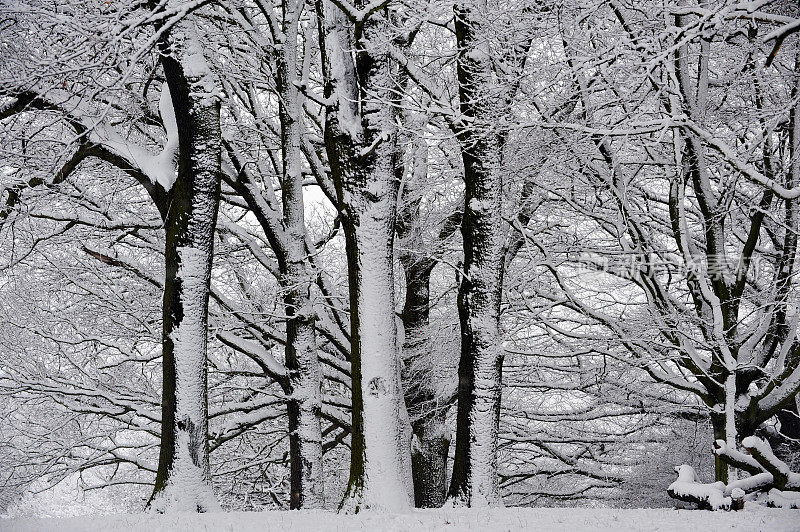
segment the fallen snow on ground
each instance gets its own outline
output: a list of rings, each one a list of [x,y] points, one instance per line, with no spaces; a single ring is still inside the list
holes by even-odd
[[[800,531],[800,510],[773,509],[749,505],[744,512],[719,512],[661,509],[634,509],[540,508],[418,510],[401,514],[364,513],[355,515],[336,515],[326,511],[223,513],[196,514],[180,513],[165,515],[135,514],[54,519],[0,519],[0,530],[29,531],[60,531],[142,530],[147,532],[166,531],[223,531],[272,530],[283,532],[300,531],[414,531],[429,530],[455,532],[464,530],[487,531],[535,530],[548,531],[693,531]]]

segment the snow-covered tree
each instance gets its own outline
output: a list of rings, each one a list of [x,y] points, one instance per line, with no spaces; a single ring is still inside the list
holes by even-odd
[[[350,300],[352,385],[352,423],[350,481],[342,505],[343,511],[357,511],[370,508],[400,510],[411,504],[410,432],[400,379],[400,355],[395,314],[393,242],[395,230],[398,183],[396,176],[397,156],[397,131],[395,122],[393,77],[396,67],[389,57],[391,35],[390,10],[381,3],[333,4],[320,2],[317,6],[323,67],[325,110],[325,144],[346,241]]]
[[[0,247],[0,399],[12,412],[0,424],[0,463],[13,465],[0,498],[78,478],[92,488],[125,483],[140,501],[155,480],[152,509],[229,509],[334,507],[341,499],[343,511],[441,506],[447,496],[457,505],[570,503],[592,497],[629,505],[634,492],[662,498],[666,451],[675,449],[701,471],[716,458],[716,477],[733,487],[738,480],[726,474],[732,453],[696,454],[711,439],[729,451],[757,433],[789,467],[797,431],[798,358],[796,292],[798,157],[797,10],[776,2],[566,2],[554,5],[507,0],[412,1],[271,1],[50,3],[4,2],[0,62]],[[787,484],[764,467],[735,468]]]

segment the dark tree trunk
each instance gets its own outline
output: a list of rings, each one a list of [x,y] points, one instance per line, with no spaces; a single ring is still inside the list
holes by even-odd
[[[414,438],[414,442],[412,446],[412,472],[413,476],[415,507],[420,508],[439,508],[445,503],[447,492],[447,461],[450,444],[449,435],[446,431],[446,420],[443,411],[412,423]]]
[[[724,415],[716,414],[712,414],[711,418],[714,440],[721,440],[726,441],[725,419]],[[728,464],[719,456],[715,454],[714,465],[715,463],[715,481],[719,481],[727,484],[728,480]]]
[[[406,403],[412,422],[413,439],[412,450],[412,469],[415,506],[419,508],[438,508],[445,503],[447,488],[446,481],[447,459],[450,442],[446,424],[446,405],[438,405],[436,391],[431,388],[432,378],[430,374],[430,340],[428,331],[430,308],[430,276],[435,263],[429,259],[419,258],[411,254],[405,254],[400,257],[405,273],[406,297],[402,317],[405,331],[404,348],[404,387]]]
[[[498,106],[499,100],[488,93],[493,82],[489,46],[476,31],[481,15],[472,5],[456,4],[455,9],[455,29],[459,52],[457,67],[462,115],[471,119],[469,127],[460,131],[465,184],[465,202],[462,226],[464,262],[458,297],[458,305],[462,336],[459,372],[456,444],[453,472],[448,495],[456,505],[481,506],[503,504],[499,492],[497,469],[497,441],[500,410],[502,359],[499,331],[499,316],[503,266],[502,255],[503,245],[501,155],[502,138],[495,127],[490,127],[502,113]]]
[[[159,462],[154,491],[148,506],[157,511],[179,510],[200,512],[219,508],[211,489],[208,440],[206,335],[214,234],[220,193],[220,105],[217,97],[206,93],[209,73],[199,71],[195,62],[187,73],[181,61],[188,53],[186,46],[199,46],[189,38],[179,51],[165,46],[162,60],[178,126],[179,144],[178,176],[170,192],[170,204],[166,219],[165,286],[163,305],[163,365],[162,426]],[[200,49],[192,49],[191,54],[201,53]]]

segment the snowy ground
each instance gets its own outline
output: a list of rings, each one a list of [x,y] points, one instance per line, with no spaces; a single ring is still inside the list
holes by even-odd
[[[533,530],[542,531],[680,531],[709,532],[722,530],[751,531],[800,531],[800,510],[770,509],[758,506],[750,506],[743,512],[717,512],[664,509],[546,509],[439,510],[417,511],[405,514],[362,514],[351,516],[343,516],[321,511],[242,513],[151,515],[147,514],[131,515],[95,516],[53,519],[0,519],[0,530],[29,531],[60,531],[140,530],[145,532],[168,531],[219,531],[272,530],[283,532],[298,531],[341,531],[358,530],[381,531],[414,531],[429,530],[454,532],[464,530],[487,531]]]

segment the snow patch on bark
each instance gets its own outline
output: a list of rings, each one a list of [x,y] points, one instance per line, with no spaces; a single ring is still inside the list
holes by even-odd
[[[329,78],[334,81],[333,92],[329,98],[336,103],[336,116],[339,128],[354,140],[360,139],[363,135],[363,128],[359,117],[353,112],[355,89],[350,84],[354,83],[354,78],[348,67],[349,58],[345,55],[349,53],[343,48],[341,40],[343,36],[338,27],[333,29],[325,36],[325,45],[328,57],[330,71]]]
[[[214,76],[204,55],[196,28],[189,32],[184,44],[185,46],[184,56],[181,62],[184,74],[189,81],[191,90],[190,96],[196,98],[198,105],[206,106],[213,105],[216,99],[220,96]]]
[[[179,266],[177,276],[181,284],[183,311],[183,316],[175,330],[170,335],[174,345],[176,392],[175,420],[176,424],[175,458],[166,486],[156,494],[150,505],[150,509],[161,513],[171,511],[215,511],[220,509],[211,487],[207,462],[203,448],[207,443],[206,399],[205,378],[206,329],[204,320],[209,271],[206,251],[190,247],[178,247]]]
[[[403,421],[407,421],[400,379],[399,353],[394,312],[393,273],[391,262],[391,247],[384,221],[378,216],[362,216],[362,224],[359,228],[359,258],[360,284],[358,310],[361,327],[361,369],[363,388],[363,425],[365,449],[364,464],[364,486],[345,500],[341,510],[346,513],[371,508],[393,511],[403,511],[411,506],[410,465],[404,461],[404,455],[410,455],[410,442]],[[386,201],[386,205],[375,208],[390,208]]]
[[[183,311],[183,317],[171,335],[174,345],[177,387],[177,420],[181,419],[182,414],[194,419],[199,419],[206,407],[203,403],[205,340],[206,331],[203,317],[206,309],[205,302],[208,279],[206,252],[192,247],[178,247],[179,265],[177,276],[181,283]]]

